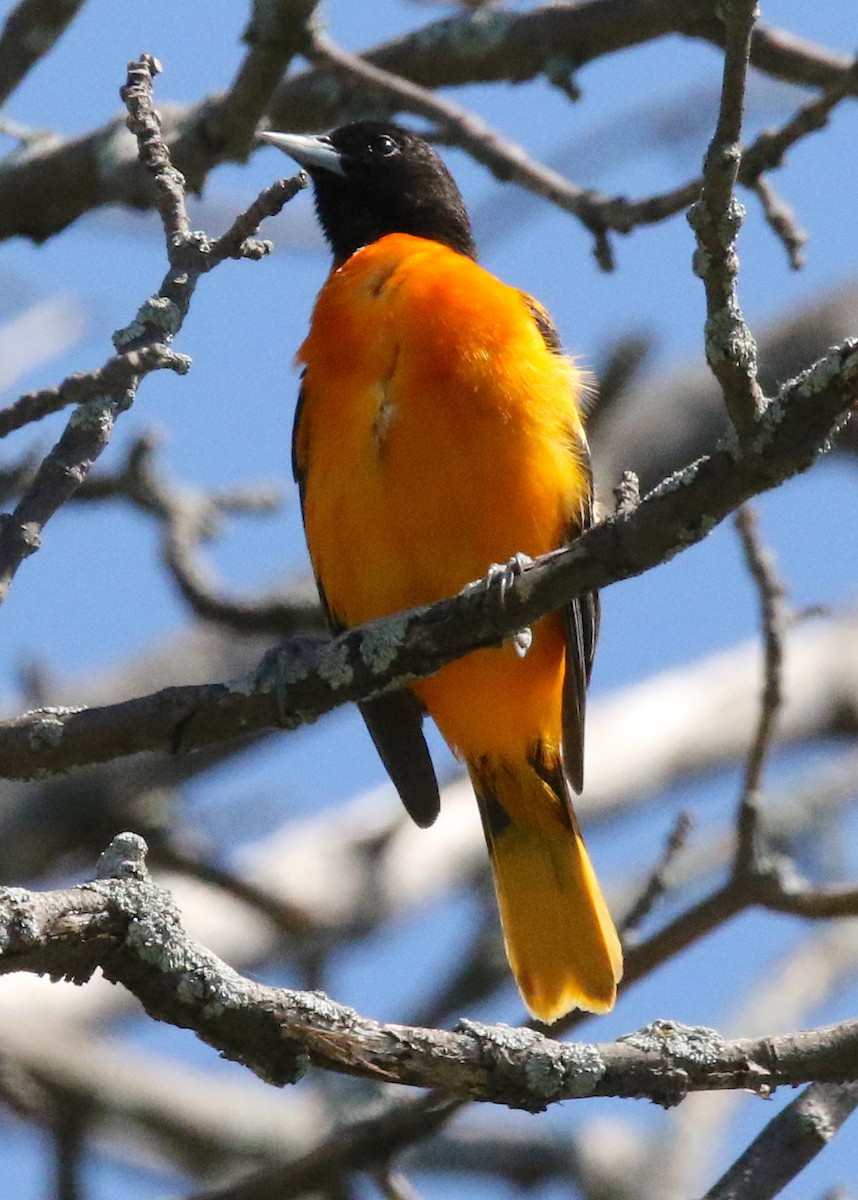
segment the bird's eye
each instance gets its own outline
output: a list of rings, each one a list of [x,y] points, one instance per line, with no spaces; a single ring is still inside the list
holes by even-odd
[[[370,144],[370,151],[374,156],[383,157],[390,157],[398,153],[399,148],[394,138],[386,134],[382,134],[373,138]]]

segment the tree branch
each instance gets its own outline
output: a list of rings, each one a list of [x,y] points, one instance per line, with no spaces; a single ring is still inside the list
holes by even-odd
[[[736,817],[737,840],[734,870],[739,874],[758,869],[763,865],[764,854],[759,833],[759,803],[764,767],[772,746],[779,712],[782,706],[783,638],[786,624],[785,589],[777,577],[771,556],[767,554],[759,537],[755,512],[748,504],[737,511],[736,526],[740,536],[747,566],[758,591],[763,636],[764,656],[763,684],[757,728],[746,763],[744,779]]]
[[[140,159],[149,171],[165,233],[170,268],[157,295],[146,301],[131,324],[114,335],[114,344],[120,355],[126,355],[125,368],[117,369],[118,381],[108,390],[82,403],[69,420],[66,430],[40,466],[13,513],[0,515],[0,604],[5,598],[23,560],[40,548],[43,527],[77,489],[110,441],[116,418],[134,402],[139,379],[135,374],[127,379],[128,355],[139,352],[150,353],[153,346],[163,347],[173,339],[181,327],[199,278],[227,256],[260,257],[262,243],[237,242],[240,221],[218,242],[212,243],[201,233],[190,231],[184,199],[184,179],[172,164],[151,99],[152,79],[161,66],[149,55],[131,63],[122,93],[128,107],[128,124],[138,137]],[[280,206],[305,185],[302,176],[278,185]]]
[[[483,586],[469,587],[458,597],[349,630],[329,643],[291,642],[265,659],[254,676],[234,684],[216,683],[194,687],[176,687],[105,709],[36,710],[0,725],[0,760],[6,778],[31,778],[145,750],[189,750],[279,726],[291,728],[315,719],[342,703],[359,700],[429,674],[472,649],[494,644],[582,593],[643,572],[703,538],[726,515],[750,497],[809,467],[851,410],[858,385],[858,346],[850,341],[832,351],[805,374],[783,386],[760,421],[756,438],[739,453],[725,444],[655,489],[632,511],[615,514],[568,547],[541,558],[507,590],[502,612]]]
[[[179,374],[187,374],[192,361],[186,356],[176,353],[163,344],[156,342],[137,350],[112,356],[102,368],[69,376],[59,385],[24,394],[13,403],[0,411],[0,438],[24,426],[72,404],[82,404],[105,392],[125,391],[154,370],[169,369]]]
[[[858,1082],[838,1084],[814,1083],[772,1119],[741,1156],[706,1194],[703,1200],[769,1200],[781,1192],[831,1140],[858,1105]]]
[[[428,89],[501,81],[518,83],[544,75],[556,82],[582,66],[618,50],[675,34],[723,45],[724,28],[708,0],[593,0],[575,5],[546,4],[523,13],[488,7],[446,18],[369,50],[362,57],[369,63]],[[125,144],[121,121],[113,121],[83,137],[66,143],[34,144],[27,155],[0,165],[0,239],[22,235],[42,242],[93,208],[112,203],[150,209],[153,195]],[[189,108],[176,107],[165,113],[164,133],[174,161],[195,191],[200,190],[215,163],[245,155],[249,114],[259,105],[254,83],[244,82],[241,69],[230,94],[210,97]],[[330,127],[367,110],[348,82],[332,86],[330,71],[316,69],[289,76],[273,94],[266,119],[269,126],[297,131]],[[751,62],[762,71],[790,82],[823,88],[836,85],[851,68],[851,60],[776,29],[757,26],[752,42]],[[696,196],[696,184],[677,190],[671,212],[688,205]],[[292,47],[299,51],[305,34],[300,20],[296,19],[297,42]],[[662,219],[647,213],[649,201],[640,201],[641,220]],[[294,0],[295,10],[303,18],[310,6],[302,0]],[[278,11],[289,11],[288,0],[280,0]],[[665,215],[665,200],[658,200],[656,210]],[[289,38],[290,26],[276,36]]]
[[[35,65],[49,53],[82,6],[83,0],[20,0],[6,19],[0,39],[0,108]]]
[[[694,272],[703,280],[706,294],[707,316],[705,331],[705,351],[708,364],[719,381],[732,425],[740,441],[753,436],[765,404],[757,379],[756,344],[742,316],[736,289],[738,265],[735,240],[745,212],[733,195],[741,158],[740,140],[744,105],[744,92],[753,25],[756,17],[755,0],[734,0],[721,6],[725,14],[726,48],[720,109],[717,126],[705,159],[701,197],[688,212],[688,219],[697,236],[698,248],[694,258]]]
[[[376,1023],[320,995],[270,988],[242,977],[185,934],[169,896],[150,881],[144,865],[145,843],[133,834],[122,834],[103,853],[96,881],[66,891],[38,893],[17,889],[0,890],[0,973],[21,970],[84,981],[98,965],[107,979],[131,990],[151,1016],[194,1031],[205,1041],[275,1085],[297,1081],[309,1061],[334,1071],[382,1081],[441,1089],[447,1095],[538,1111],[560,1100],[596,1096],[648,1098],[667,1107],[677,1103],[690,1091],[744,1088],[766,1095],[777,1087],[806,1081],[847,1082],[858,1074],[858,1020],[802,1033],[726,1041],[712,1030],[658,1022],[613,1044],[559,1043],[528,1030],[463,1021],[455,1032]]]

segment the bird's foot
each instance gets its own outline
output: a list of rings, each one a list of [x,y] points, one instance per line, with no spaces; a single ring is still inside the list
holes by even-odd
[[[533,563],[533,558],[519,551],[504,563],[494,563],[490,564],[483,583],[486,591],[496,591],[499,605],[503,605],[508,590],[515,580]],[[526,656],[531,646],[533,637],[531,628],[528,625],[514,634],[511,640],[516,653],[521,659]]]

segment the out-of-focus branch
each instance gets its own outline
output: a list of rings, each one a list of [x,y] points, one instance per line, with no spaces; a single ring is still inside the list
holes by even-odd
[[[307,1154],[283,1165],[256,1172],[234,1183],[197,1193],[191,1200],[291,1200],[335,1186],[348,1172],[376,1167],[387,1162],[396,1154],[431,1136],[446,1123],[459,1106],[457,1101],[432,1093],[414,1100],[385,1106],[381,1111],[342,1126]]]
[[[727,57],[729,86],[722,97],[722,116],[703,179],[690,181],[661,194],[634,201],[582,188],[555,170],[534,160],[522,147],[504,138],[480,117],[427,88],[339,47],[322,29],[313,28],[310,53],[314,61],[355,93],[360,92],[365,109],[379,103],[387,112],[407,111],[431,120],[444,136],[489,168],[498,179],[515,182],[578,217],[595,238],[596,259],[605,270],[613,270],[614,262],[608,231],[628,233],[638,225],[658,222],[688,207],[704,188],[701,213],[705,213],[715,185],[715,202],[726,210],[727,199],[720,195],[716,177],[723,164],[717,165],[729,140],[732,150],[730,189],[737,179],[760,193],[771,226],[793,251],[801,240],[783,205],[776,205],[771,188],[761,179],[764,171],[780,165],[787,150],[801,138],[823,127],[831,110],[855,87],[854,71],[845,71],[819,99],[803,107],[780,131],[766,131],[739,161],[739,141],[745,76],[753,22],[746,13],[742,20],[729,22],[736,44]],[[723,268],[736,257],[732,251],[722,258],[717,281],[707,259],[707,292],[712,291],[711,304],[724,285]],[[722,252],[720,214],[709,213],[706,251]]]
[[[773,560],[763,546],[758,533],[756,514],[747,504],[737,512],[736,525],[742,544],[747,566],[758,591],[764,647],[764,677],[757,728],[746,763],[743,785],[736,818],[737,836],[735,870],[739,873],[760,868],[764,854],[759,835],[759,801],[765,762],[771,750],[778,715],[783,703],[782,681],[784,646],[783,641],[786,623],[785,590],[775,573]]]
[[[643,492],[653,488],[662,478],[708,452],[710,446],[726,432],[727,422],[721,390],[707,367],[696,363],[640,381],[604,413],[598,405],[588,426],[593,453],[598,495],[606,503],[623,470],[631,469],[639,476]],[[824,353],[829,346],[853,335],[858,325],[858,285],[852,284],[818,297],[804,307],[787,313],[759,333],[760,380],[768,394]],[[836,447],[850,452],[858,448],[858,421],[848,423],[838,436]]]
[[[768,179],[762,175],[750,186],[760,201],[764,217],[772,230],[782,243],[787,253],[790,265],[794,271],[801,269],[804,264],[804,247],[808,239],[808,233],[799,225],[793,209],[781,199]]]
[[[220,160],[243,159],[251,146],[254,133],[266,110],[293,57],[305,49],[308,25],[319,0],[253,0],[250,20],[243,36],[248,52],[226,94],[214,108],[205,124],[205,135]]]
[[[691,816],[685,811],[681,811],[678,815],[665,844],[664,850],[637,898],[619,925],[620,932],[624,939],[639,928],[648,917],[669,887],[668,880],[669,873],[676,859],[684,850],[692,828]]]
[[[725,1019],[728,1034],[740,1031],[746,1036],[759,1036],[771,1031],[807,1026],[813,1013],[854,984],[858,962],[858,928],[853,920],[845,920],[808,930],[775,959],[766,953],[764,967],[728,1000],[730,1010]],[[689,1098],[673,1115],[670,1140],[660,1144],[660,1160],[665,1173],[640,1200],[680,1200],[701,1195],[716,1176],[715,1165],[723,1156],[723,1143],[735,1124],[740,1106],[748,1107],[748,1100],[735,1092],[715,1098],[700,1094]]]
[[[132,1140],[140,1147],[155,1148],[174,1163],[203,1177],[216,1177],[215,1172],[303,1155],[318,1142],[326,1127],[325,1105],[311,1087],[285,1095],[259,1090],[247,1076],[221,1080],[160,1055],[136,1050],[121,1040],[88,1033],[81,1025],[59,1019],[41,1020],[11,1006],[5,1008],[0,1040],[3,1058],[0,1092],[13,1105],[16,1096],[33,1098],[28,1116],[45,1126],[54,1110],[61,1108],[87,1113],[90,1135],[105,1140]]]
[[[157,437],[144,433],[130,445],[124,461],[116,471],[90,475],[78,493],[79,500],[123,499],[159,519],[162,530],[162,550],[165,564],[182,596],[201,619],[220,622],[242,633],[268,633],[281,636],[298,628],[326,633],[317,598],[309,588],[302,603],[294,588],[272,595],[249,599],[225,594],[198,553],[199,546],[215,535],[226,517],[238,514],[261,514],[273,511],[279,504],[279,489],[258,487],[213,491],[179,485],[168,478],[156,460]]]
[[[48,54],[82,6],[83,0],[20,0],[6,19],[0,38],[0,108],[33,67]]]
[[[858,1082],[837,1084],[813,1083],[773,1119],[706,1195],[703,1200],[770,1200],[781,1192],[831,1140],[858,1105]]]

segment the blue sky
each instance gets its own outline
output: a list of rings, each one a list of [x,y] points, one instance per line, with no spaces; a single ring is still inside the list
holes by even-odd
[[[227,264],[202,282],[176,347],[195,361],[186,379],[163,373],[146,381],[104,462],[115,463],[130,436],[154,426],[164,431],[164,460],[177,478],[204,486],[276,481],[285,489],[282,515],[233,525],[213,553],[224,580],[238,591],[264,587],[307,565],[295,495],[288,471],[290,430],[297,384],[292,362],[328,264],[307,193],[292,203],[276,227],[277,253],[262,263]],[[447,156],[470,205],[487,268],[539,297],[551,309],[565,344],[587,364],[596,363],[604,346],[623,332],[644,331],[656,337],[653,370],[701,355],[703,290],[690,271],[692,236],[681,216],[616,241],[617,272],[599,273],[586,234],[571,218],[529,198],[511,228],[506,219],[513,190],[499,185],[457,151]],[[159,566],[152,524],[123,508],[105,507],[97,512],[68,510],[51,523],[41,552],[23,566],[5,608],[0,692],[11,705],[21,663],[38,659],[55,675],[71,678],[109,667],[180,627],[187,617]],[[717,93],[721,61],[712,46],[670,38],[596,63],[579,73],[584,98],[576,106],[546,84],[464,89],[455,96],[546,160],[563,150],[563,169],[579,182],[634,196],[663,189],[696,173],[708,130],[694,127],[669,151],[651,149],[645,137],[654,108],[680,113],[699,88]],[[204,9],[158,0],[140,6],[90,0],[67,36],[13,97],[7,112],[18,121],[73,136],[116,115],[126,61],[146,49],[163,60],[156,99],[188,103],[227,84],[239,59],[245,6],[214,0]],[[725,524],[704,543],[660,570],[609,589],[593,687],[597,696],[756,634],[756,608],[733,531]],[[99,212],[39,248],[19,240],[2,247],[3,316],[40,297],[65,294],[86,314],[86,333],[71,350],[22,378],[19,390],[47,384],[105,361],[113,329],[124,325],[159,282],[165,265],[158,228],[150,216]],[[741,240],[741,302],[753,328],[858,274],[858,242],[853,235],[856,116],[855,103],[839,107],[829,129],[800,145],[774,180],[811,234],[805,270],[794,274],[752,200]],[[381,769],[354,713],[338,713],[318,727],[279,741],[189,788],[187,817],[230,849],[290,817],[334,804],[382,779]],[[858,480],[852,465],[833,461],[761,501],[762,526],[797,605],[854,603]],[[750,914],[632,992],[612,1017],[585,1034],[605,1039],[661,1016],[718,1025],[727,1019],[740,989],[804,932],[792,922]],[[372,1014],[390,1006],[389,979],[439,970],[473,915],[462,901],[398,927],[337,964],[332,989],[337,998]],[[324,6],[330,33],[356,50],[431,18],[434,9],[386,0],[368,5],[342,0]],[[774,0],[761,6],[763,19],[848,53],[855,42],[854,11],[846,0],[816,6]],[[733,775],[712,781],[695,796],[670,797],[626,833],[652,859],[679,805],[695,808],[702,823],[728,817],[737,786]],[[240,209],[285,166],[275,150],[263,149],[244,167],[224,166],[209,181],[201,218]],[[790,1200],[816,1197],[826,1184],[856,1177],[858,1159],[847,1132],[784,1195]],[[93,1160],[91,1196],[156,1197],[165,1186],[144,1173]],[[0,1154],[22,1200],[44,1195],[25,1137],[0,1124]],[[803,95],[754,77],[750,91],[751,129],[783,119]],[[607,878],[629,855],[598,829],[590,841]],[[733,1151],[773,1114],[773,1106],[756,1103],[744,1108]],[[813,1020],[854,1013],[855,986]],[[485,1018],[514,1019],[518,1010],[511,990]],[[179,1051],[220,1070],[212,1053],[183,1039]],[[60,416],[38,431],[46,446],[63,426]],[[580,1116],[568,1106],[546,1119],[574,1123]],[[428,1198],[451,1194],[426,1181],[420,1181]],[[9,442],[12,453],[29,443],[27,431]],[[662,1115],[635,1111],[657,1129]],[[395,1000],[407,1011],[412,995]]]

